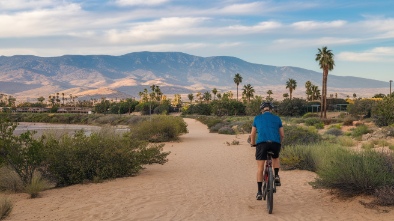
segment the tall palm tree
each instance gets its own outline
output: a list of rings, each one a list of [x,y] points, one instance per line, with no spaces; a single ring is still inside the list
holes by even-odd
[[[218,91],[216,90],[218,89],[214,88],[213,87],[212,92],[214,96],[214,101],[216,96],[216,95]]]
[[[238,73],[236,74],[235,75],[235,76],[233,80],[234,80],[234,82],[237,86],[237,101],[238,99],[238,87],[241,82],[242,84],[242,76]]]
[[[243,91],[243,95],[245,96],[248,101],[249,102],[250,102],[250,98],[254,96],[255,91],[253,87],[249,84],[245,85],[244,86]]]
[[[334,70],[333,69],[335,65],[334,59],[334,55],[331,50],[327,50],[327,46],[325,46],[320,49],[321,48],[318,48],[318,52],[316,55],[315,61],[319,62],[320,69],[324,70],[323,71],[322,93],[321,106],[322,106],[321,111],[321,118],[326,118],[327,102],[326,104],[327,90],[327,84],[328,72],[332,70]]]
[[[200,104],[202,101],[202,93],[201,92],[197,92],[196,97],[196,98],[200,100]]]
[[[188,93],[188,98],[190,101],[191,104],[194,98],[194,96],[191,92],[189,95]]]
[[[286,89],[289,89],[290,99],[291,101],[292,97],[292,93],[294,89],[295,90],[297,86],[297,84],[296,80],[289,78],[289,79],[286,83]]]

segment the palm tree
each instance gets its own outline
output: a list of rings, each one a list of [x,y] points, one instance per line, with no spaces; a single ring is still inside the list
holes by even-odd
[[[267,100],[271,101],[271,95],[273,94],[272,90],[268,90],[267,92],[268,96]]]
[[[189,95],[188,93],[188,98],[190,101],[191,104],[194,98],[194,96],[191,92]]]
[[[254,96],[255,91],[253,87],[249,84],[245,85],[244,86],[243,91],[242,95],[243,94],[248,101],[249,102],[250,102],[250,98]]]
[[[211,100],[211,93],[209,91],[206,91],[205,93],[204,91],[203,98],[207,103]]]
[[[238,73],[237,73],[234,78],[234,80],[233,78],[234,82],[237,86],[237,101],[238,99],[238,87],[241,82],[242,84],[242,76]]]
[[[312,101],[317,99],[321,99],[320,89],[319,91],[318,86],[314,85],[312,85],[310,89],[311,91],[311,98],[310,98]]]
[[[64,99],[65,101],[64,96],[66,94],[62,93],[62,102],[64,107]]]
[[[320,49],[321,48],[318,48],[318,52],[316,55],[315,61],[319,62],[320,69],[324,70],[323,71],[323,77],[322,92],[321,107],[322,105],[321,112],[321,118],[326,118],[326,114],[327,106],[326,102],[327,92],[327,84],[328,72],[332,70],[334,70],[333,69],[335,65],[334,59],[334,55],[331,50],[327,50],[327,46],[325,46]]]
[[[286,89],[289,89],[290,99],[291,101],[292,97],[292,93],[294,89],[295,90],[297,86],[297,84],[296,80],[289,78],[289,79],[286,83]]]
[[[311,97],[312,93],[311,88],[313,84],[312,85],[311,81],[307,81],[305,84],[307,99],[309,101],[311,101],[312,98]]]
[[[218,91],[217,90],[216,88],[213,88],[212,92],[214,95],[214,101],[216,96],[216,95]]]
[[[289,94],[288,93],[284,93],[283,96],[285,98],[289,97]]]
[[[197,92],[196,97],[196,98],[200,100],[200,104],[202,101],[202,96],[201,92]]]

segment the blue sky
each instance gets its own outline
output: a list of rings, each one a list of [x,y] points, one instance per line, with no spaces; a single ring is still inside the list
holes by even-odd
[[[0,55],[8,56],[26,54],[47,57],[68,54],[90,55],[95,54],[121,55],[132,52],[145,51],[176,51],[204,57],[215,56],[234,56],[253,63],[280,66],[294,66],[321,72],[317,63],[314,59],[318,49],[325,45],[334,52],[336,65],[331,74],[342,76],[355,76],[385,81],[394,80],[394,0],[308,0],[300,1],[286,0],[268,1],[238,0],[73,0],[0,0]]]

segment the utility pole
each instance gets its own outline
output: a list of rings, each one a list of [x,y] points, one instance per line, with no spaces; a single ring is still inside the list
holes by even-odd
[[[391,97],[392,93],[391,89],[391,85],[393,81],[393,80],[388,81],[390,82],[390,92],[389,96]]]

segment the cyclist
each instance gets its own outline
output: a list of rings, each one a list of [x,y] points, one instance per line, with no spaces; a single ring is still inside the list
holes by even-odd
[[[264,166],[267,159],[267,152],[271,151],[274,153],[272,161],[275,175],[275,182],[277,186],[281,186],[279,174],[280,163],[279,160],[279,155],[281,148],[281,143],[284,137],[284,131],[281,119],[277,116],[271,113],[274,105],[270,102],[263,102],[260,107],[262,113],[258,115],[254,118],[251,134],[251,145],[254,146],[257,142],[256,150],[257,172],[257,176],[258,192],[256,196],[257,201],[262,199],[262,186]],[[256,138],[256,132],[257,134],[257,141]]]

